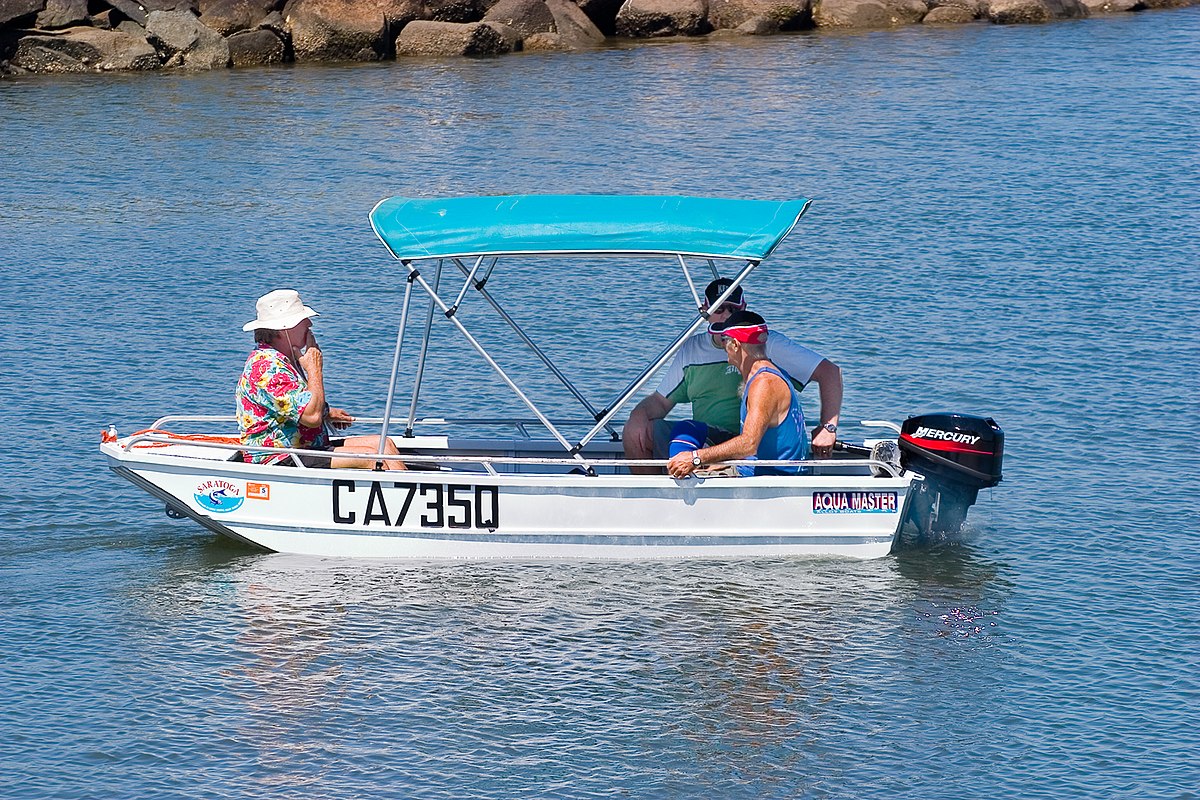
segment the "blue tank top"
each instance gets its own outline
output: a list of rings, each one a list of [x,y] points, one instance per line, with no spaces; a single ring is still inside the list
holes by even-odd
[[[790,378],[780,370],[764,367],[756,372],[747,380],[741,401],[741,421],[744,427],[747,413],[746,399],[753,381],[762,373],[771,373],[782,379],[790,391],[790,404],[785,418],[779,425],[768,428],[759,444],[756,455],[750,458],[766,460],[797,460],[809,458],[809,443],[802,411],[797,394]],[[801,473],[801,468],[793,466],[789,467],[764,466],[760,467],[739,466],[737,471],[744,476],[755,475],[794,475]]]

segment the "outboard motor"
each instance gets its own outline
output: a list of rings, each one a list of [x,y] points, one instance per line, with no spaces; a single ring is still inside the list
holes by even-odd
[[[960,529],[970,506],[975,503],[979,489],[997,485],[1002,480],[1003,432],[993,419],[961,414],[940,413],[909,417],[902,425],[899,441],[901,467],[925,476],[925,480],[914,484],[908,517],[923,535],[953,533]]]

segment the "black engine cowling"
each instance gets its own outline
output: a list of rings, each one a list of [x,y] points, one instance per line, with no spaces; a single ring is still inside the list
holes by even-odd
[[[922,474],[926,479],[915,487],[909,517],[922,533],[953,533],[961,527],[969,507],[976,501],[978,490],[996,485],[1002,480],[1003,432],[993,419],[961,414],[937,413],[910,417],[903,423],[899,440],[902,468]]]

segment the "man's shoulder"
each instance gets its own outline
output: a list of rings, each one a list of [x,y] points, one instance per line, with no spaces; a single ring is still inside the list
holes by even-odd
[[[685,368],[689,366],[707,364],[726,361],[725,352],[712,346],[711,337],[707,332],[700,332],[689,337],[674,357],[673,364]]]

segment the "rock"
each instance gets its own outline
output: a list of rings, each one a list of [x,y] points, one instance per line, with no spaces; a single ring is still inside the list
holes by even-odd
[[[484,4],[478,0],[425,0],[425,13],[422,17],[434,21],[463,23],[480,21],[485,13]]]
[[[604,43],[605,36],[584,12],[570,0],[544,0],[553,17],[556,30],[565,45],[572,49],[578,49],[598,46]]]
[[[273,31],[265,29],[238,31],[228,38],[231,62],[234,67],[247,66],[256,66],[281,63],[285,60],[286,50],[284,41]]]
[[[1048,22],[1054,19],[1079,18],[1088,16],[1087,7],[1079,0],[990,0],[987,11],[988,20],[996,24],[1036,24]]]
[[[422,19],[426,12],[420,0],[290,0],[282,11],[297,61],[337,60],[368,61],[392,56],[394,33],[412,21]]]
[[[12,61],[13,65],[35,72],[85,72],[119,70],[145,70],[158,69],[161,65],[158,55],[148,42],[118,31],[110,31],[89,27],[75,27],[56,34],[26,36],[19,41]]]
[[[512,43],[499,24],[487,22],[457,23],[430,21],[414,21],[405,26],[397,38],[395,44],[397,56],[448,56],[452,55],[473,56],[498,55],[512,51]]]
[[[708,0],[708,20],[714,29],[736,29],[750,21],[763,18],[742,33],[753,32],[758,35],[781,30],[797,30],[812,26],[812,0]]]
[[[5,25],[11,22],[18,21],[25,17],[30,17],[32,22],[32,17],[42,11],[45,6],[46,0],[0,0],[0,26]]]
[[[111,9],[107,9],[97,14],[92,15],[89,19],[91,26],[103,29],[112,29],[115,27],[114,22],[114,16],[120,21],[129,21],[120,16],[119,12],[115,12]]]
[[[133,0],[103,0],[104,3],[110,6],[123,17],[131,20],[141,25],[145,25],[147,21],[147,13],[144,7]],[[114,25],[121,20],[113,19]]]
[[[286,39],[288,35],[286,23],[281,13],[275,10],[259,21],[256,27],[260,29],[272,30],[282,38]]]
[[[87,0],[47,0],[45,8],[36,18],[36,27],[42,29],[52,29],[82,26],[86,25],[90,22]]]
[[[252,29],[277,8],[277,0],[207,0],[201,4],[200,22],[224,36],[240,31]]]
[[[986,15],[987,4],[987,0],[931,0],[928,4],[931,10],[946,7],[959,8],[970,12],[974,18],[979,19]]]
[[[955,6],[940,6],[930,10],[922,20],[923,24],[930,25],[940,24],[944,25],[969,23],[976,19],[975,15],[968,9]]]
[[[129,20],[123,20],[116,25],[114,29],[135,37],[135,38],[148,39],[146,30],[141,26]]]
[[[511,26],[525,38],[537,33],[557,33],[554,17],[543,0],[499,0],[484,16],[484,21],[497,22]]]
[[[707,18],[707,8],[704,0],[626,0],[619,10],[616,19],[616,35],[634,38],[677,36],[693,36],[702,35],[710,30]]]
[[[928,10],[928,6],[921,0],[819,0],[814,7],[814,22],[817,27],[862,29],[896,27],[920,22]]]
[[[1082,0],[1088,9],[1090,14],[1122,13],[1145,7],[1143,0]]]
[[[228,67],[230,63],[230,51],[228,43],[220,34],[202,24],[192,13],[184,11],[150,11],[146,27],[148,39],[169,58],[177,54],[182,54],[182,66],[187,69],[202,70]]]
[[[614,36],[616,32],[615,20],[624,0],[575,0],[575,3],[602,33],[606,36]]]
[[[523,50],[528,52],[541,51],[562,51],[569,50],[558,33],[554,32],[538,32],[525,37],[523,41]]]

